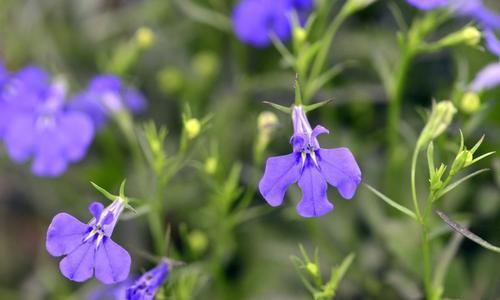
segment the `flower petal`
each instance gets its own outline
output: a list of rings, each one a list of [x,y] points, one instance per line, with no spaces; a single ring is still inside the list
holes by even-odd
[[[111,284],[125,280],[129,276],[131,262],[131,258],[128,252],[109,238],[105,236],[102,241],[102,244],[98,248],[96,254],[96,278],[106,284]]]
[[[470,85],[470,89],[474,92],[479,92],[485,90],[491,89],[499,85],[500,85],[500,63],[492,63],[488,65],[481,70],[479,72],[476,76],[474,80]]]
[[[104,208],[104,206],[102,203],[95,201],[90,204],[88,208],[91,213],[94,217],[96,221],[99,220],[99,219]]]
[[[95,248],[94,243],[92,239],[82,244],[72,252],[63,259],[60,263],[60,270],[63,275],[67,278],[74,281],[78,282],[82,282],[87,280],[92,277],[94,272],[95,254]]]
[[[74,217],[66,213],[58,213],[53,219],[48,228],[46,243],[46,250],[53,256],[61,256],[70,253],[83,243],[83,239],[88,232],[89,227],[85,224]]]
[[[35,120],[30,114],[19,114],[13,119],[12,119],[10,124],[6,126],[5,136],[4,141],[9,157],[16,162],[22,162],[28,159],[32,154],[34,150],[34,145],[36,137]]]
[[[346,199],[349,199],[353,197],[356,191],[357,187],[361,181],[361,172],[358,165],[349,149],[342,147],[343,148],[327,149],[322,149],[318,150],[318,161],[321,171],[321,172],[328,183],[337,188],[341,196]]]
[[[85,114],[78,112],[67,112],[59,118],[58,129],[60,132],[60,138],[64,151],[64,155],[71,161],[77,161],[83,158],[87,151],[88,147],[94,136],[94,127],[91,119]]]
[[[300,154],[296,153],[282,156],[272,157],[267,160],[264,174],[259,183],[259,188],[260,192],[266,201],[272,206],[279,206],[283,201],[284,195],[288,186],[294,183],[299,179],[300,173]]]
[[[326,193],[327,193],[327,184],[323,176],[315,166],[310,159],[307,159],[301,176],[298,182],[298,184],[302,192],[302,198],[296,208],[299,215],[303,217],[318,217],[327,213],[333,209],[333,204],[328,201]]]

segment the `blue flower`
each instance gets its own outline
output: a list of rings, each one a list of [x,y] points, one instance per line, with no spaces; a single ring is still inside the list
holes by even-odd
[[[126,300],[153,300],[155,295],[158,288],[162,286],[166,279],[168,275],[169,271],[169,264],[165,261],[163,261],[154,268],[150,270],[144,274],[131,286],[127,289],[126,296]]]
[[[92,119],[96,128],[102,127],[106,122],[109,117],[124,110],[130,110],[133,114],[138,113],[144,110],[146,106],[146,102],[144,96],[138,91],[130,87],[124,85],[120,79],[114,75],[107,74],[105,75],[99,75],[93,78],[86,90],[75,96],[71,104],[73,109],[87,113]]]
[[[267,160],[264,174],[259,183],[259,191],[270,206],[281,206],[286,191],[291,184],[297,182],[302,192],[302,198],[296,208],[299,215],[303,217],[320,217],[333,209],[333,204],[328,201],[327,194],[327,183],[337,188],[341,196],[346,199],[352,199],[361,180],[361,172],[350,150],[346,148],[322,149],[317,140],[317,136],[329,132],[326,128],[319,125],[312,129],[302,106],[294,106],[292,116],[294,131],[291,141],[293,148],[293,153],[287,155],[272,157]]]
[[[483,0],[452,0],[452,5],[460,15],[471,18],[481,25],[482,27],[487,28],[496,29],[500,29],[500,15],[496,13],[484,5]]]
[[[233,12],[232,18],[235,32],[237,37],[242,41],[256,47],[266,47],[271,43],[270,34],[274,34],[278,38],[283,41],[289,40],[291,33],[291,15],[294,10],[302,16],[306,15],[314,6],[314,1],[310,0],[275,0],[271,1],[265,0],[243,0],[238,3]]]
[[[94,135],[94,129],[91,121],[86,114],[68,109],[65,100],[66,87],[62,82],[51,82],[49,74],[37,67],[29,66],[24,68],[10,78],[4,85],[1,91],[0,106],[0,137],[3,138],[8,155],[15,162],[22,163],[32,158],[32,172],[39,176],[59,176],[66,170],[69,163],[81,160],[85,155]]]
[[[470,90],[477,93],[486,90],[491,89],[499,85],[500,85],[500,63],[491,63],[485,67],[478,73],[473,81],[470,85]]]
[[[493,54],[499,57],[500,57],[500,40],[496,37],[495,32],[491,29],[487,29],[483,31],[483,33],[486,44],[486,48]]]
[[[129,275],[131,260],[129,253],[111,239],[111,235],[126,204],[124,199],[118,197],[112,204],[105,208],[100,202],[93,202],[88,208],[94,217],[86,224],[66,213],[59,213],[53,219],[48,229],[46,243],[46,249],[53,257],[64,256],[59,265],[61,273],[68,279],[78,282],[86,281],[94,276],[104,284],[113,284],[125,280]]]
[[[419,9],[424,10],[431,10],[444,6],[448,4],[448,0],[406,0],[409,4]]]

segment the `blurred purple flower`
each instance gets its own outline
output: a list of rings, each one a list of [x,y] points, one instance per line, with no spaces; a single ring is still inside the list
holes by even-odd
[[[3,85],[8,78],[8,72],[2,60],[0,58],[0,89],[1,89]],[[1,93],[0,96],[1,98]]]
[[[155,267],[144,274],[131,286],[127,289],[126,296],[126,300],[153,300],[156,292],[158,288],[162,286],[166,279],[168,275],[169,271],[169,264],[165,261],[163,261]]]
[[[471,18],[481,25],[485,28],[500,29],[500,14],[496,13],[484,5],[483,0],[453,0],[451,3],[452,5],[459,15],[465,16]]]
[[[232,16],[233,23],[236,36],[242,41],[256,47],[266,47],[271,43],[270,34],[275,34],[278,39],[285,41],[289,39],[291,35],[291,13],[295,10],[303,19],[314,6],[314,0],[275,0],[271,1],[265,0],[241,0],[234,9]]]
[[[278,206],[282,204],[285,193],[288,187],[297,181],[302,193],[302,198],[297,207],[298,214],[303,217],[320,217],[333,209],[333,205],[327,200],[327,183],[337,188],[341,196],[346,199],[352,199],[361,180],[361,172],[350,150],[346,148],[322,149],[317,140],[317,136],[329,132],[326,128],[319,125],[312,129],[302,106],[294,106],[292,116],[294,132],[290,142],[293,146],[293,153],[282,156],[272,157],[267,160],[264,174],[259,184],[260,193],[271,206]]]
[[[493,54],[499,57],[500,57],[500,41],[496,36],[494,31],[490,29],[487,29],[483,31],[483,33],[486,43],[486,48]]]
[[[409,4],[421,10],[431,10],[444,6],[448,4],[448,0],[406,0]]]
[[[85,112],[91,117],[96,127],[99,128],[103,126],[109,117],[123,110],[128,109],[134,114],[139,113],[145,109],[146,105],[146,101],[143,95],[138,91],[132,88],[125,86],[120,79],[114,75],[107,74],[105,75],[99,75],[93,78],[86,90],[76,95],[70,105],[73,109]]]
[[[94,135],[94,128],[89,118],[84,113],[68,110],[65,104],[65,97],[66,89],[64,84],[60,82],[50,82],[50,77],[46,72],[36,67],[30,66],[22,69],[4,84],[0,101],[0,134],[3,138],[8,155],[14,162],[21,163],[33,157],[32,172],[37,176],[60,176],[67,168],[68,163],[81,160],[85,155]]]
[[[129,278],[125,280],[115,284],[109,285],[104,285],[98,286],[92,289],[85,299],[89,300],[122,300],[126,299],[126,293],[127,289],[134,281],[133,279]]]
[[[125,280],[129,275],[131,260],[129,253],[123,248],[111,240],[112,233],[126,202],[123,199],[119,198],[106,208],[99,202],[94,202],[88,207],[94,218],[85,224],[67,213],[60,213],[55,216],[48,228],[46,246],[47,251],[54,257],[64,256],[59,265],[61,273],[68,279],[78,282],[83,282],[94,276],[94,269],[96,278],[105,284],[113,284]]]
[[[476,77],[473,81],[470,86],[470,90],[474,92],[479,92],[493,88],[500,85],[500,63],[496,62],[498,63],[493,63],[488,65],[479,72]]]

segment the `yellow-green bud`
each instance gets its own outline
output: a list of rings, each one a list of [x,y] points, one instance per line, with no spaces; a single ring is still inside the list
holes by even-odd
[[[317,265],[315,263],[309,262],[306,266],[307,271],[314,277],[317,277],[319,274],[319,269]]]
[[[468,92],[462,97],[460,105],[461,110],[465,112],[470,114],[476,112],[480,107],[481,103],[480,98],[476,93]]]
[[[467,26],[461,30],[450,34],[440,40],[434,44],[435,49],[463,44],[471,46],[475,46],[478,45],[481,39],[481,33],[476,27],[472,26]]]
[[[195,72],[202,77],[210,77],[217,73],[219,69],[219,60],[215,53],[207,51],[204,51],[197,54],[193,58],[192,63],[192,67]]]
[[[279,123],[279,120],[275,113],[267,111],[263,111],[265,112],[260,113],[257,120],[258,128],[258,129],[260,133],[269,135],[270,134],[274,131]]]
[[[151,47],[154,42],[155,38],[155,36],[153,32],[150,28],[146,27],[140,27],[136,32],[135,34],[135,38],[137,43],[141,49],[146,49]]]
[[[469,26],[462,30],[462,32],[465,43],[471,46],[473,46],[478,45],[481,39],[481,33],[476,27],[472,26]]]
[[[200,132],[201,128],[201,124],[199,120],[194,118],[190,118],[192,119],[187,120],[184,125],[187,136],[191,139],[195,138]]]
[[[160,87],[164,92],[169,93],[174,93],[178,91],[182,88],[184,81],[184,77],[182,73],[179,69],[175,68],[168,67],[163,69],[158,73],[157,77],[158,83]]]
[[[203,232],[196,230],[191,231],[188,236],[188,241],[190,248],[193,252],[197,254],[201,254],[206,251],[206,250],[208,246],[208,240],[206,236]]]
[[[468,156],[469,151],[467,150],[461,150],[457,155],[454,160],[452,166],[450,170],[450,176],[453,176],[459,172],[464,166]]]
[[[302,27],[301,26],[297,26],[293,28],[293,35],[294,39],[298,44],[302,44],[306,39],[307,38],[307,34],[306,30]]]
[[[451,101],[442,101],[438,103],[433,105],[432,111],[428,121],[421,134],[418,141],[419,146],[425,145],[429,142],[434,139],[445,131],[450,124],[456,111],[456,109]]]
[[[216,157],[210,157],[206,159],[204,167],[206,173],[210,174],[214,174],[217,170],[217,168],[218,162]]]

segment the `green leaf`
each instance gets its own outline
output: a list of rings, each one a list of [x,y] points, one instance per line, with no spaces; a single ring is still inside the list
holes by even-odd
[[[462,183],[469,179],[473,177],[489,170],[488,168],[484,168],[484,169],[479,170],[468,175],[451,184],[444,189],[437,193],[437,194],[433,200],[434,201],[438,200],[440,198],[446,194],[454,189]]]
[[[271,106],[279,111],[283,112],[287,114],[291,114],[291,110],[292,111],[290,107],[287,107],[267,101],[263,101],[264,104],[267,104]]]
[[[413,212],[407,208],[397,203],[374,188],[371,186],[367,184],[364,185],[369,189],[377,196],[385,202],[394,208],[407,215],[416,220],[417,220],[417,218],[414,212]]]
[[[340,282],[349,268],[353,261],[355,257],[356,256],[352,253],[351,253],[344,259],[339,267],[334,267],[332,270],[332,275],[330,279],[326,285],[325,286],[324,290],[325,294],[334,296]]]
[[[106,190],[98,185],[91,181],[90,183],[92,184],[94,188],[95,188],[107,198],[112,201],[113,201],[118,197],[110,193]]]
[[[444,213],[441,211],[437,210],[435,211],[438,215],[438,216],[454,230],[469,239],[483,247],[487,249],[495,252],[500,253],[500,247],[495,246],[484,240],[461,225],[457,223],[451,219]]]

